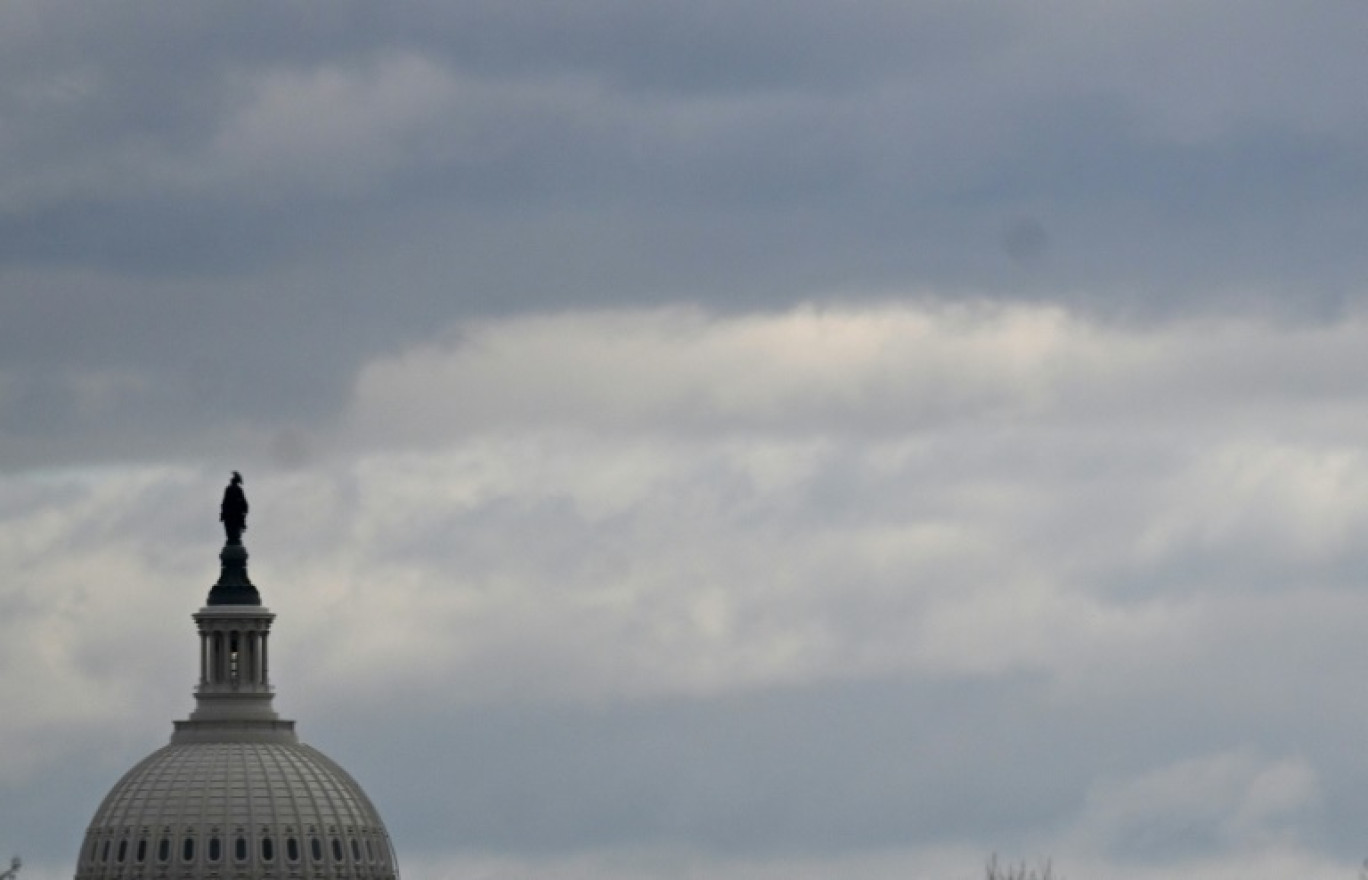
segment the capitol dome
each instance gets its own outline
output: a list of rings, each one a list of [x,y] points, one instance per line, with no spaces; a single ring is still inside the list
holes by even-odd
[[[334,761],[297,739],[293,721],[280,720],[271,707],[273,692],[268,673],[268,635],[273,617],[247,576],[247,552],[231,532],[221,555],[222,573],[201,610],[193,615],[200,634],[200,673],[195,710],[187,720],[177,721],[170,743],[142,760],[122,777],[100,804],[85,834],[75,880],[254,880],[324,878],[331,880],[396,880],[397,868],[387,832],[376,810],[358,783]]]

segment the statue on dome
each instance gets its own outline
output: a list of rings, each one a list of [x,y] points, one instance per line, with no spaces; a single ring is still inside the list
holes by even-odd
[[[226,543],[232,545],[241,545],[241,534],[246,530],[246,519],[249,507],[244,491],[241,487],[242,475],[234,470],[230,483],[225,489],[221,506],[220,519],[224,526],[226,535]]]

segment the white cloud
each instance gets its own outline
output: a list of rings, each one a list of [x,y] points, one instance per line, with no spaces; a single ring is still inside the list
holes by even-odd
[[[1055,306],[898,306],[858,309],[803,308],[779,314],[715,318],[683,309],[532,316],[466,324],[450,337],[367,364],[357,384],[350,430],[378,442],[445,441],[464,432],[561,426],[654,431],[677,429],[846,432],[944,430],[970,419],[987,429],[1066,424],[1072,428],[1125,425],[1153,430],[1258,431],[1257,437],[1298,436],[1309,430],[1353,431],[1341,443],[1368,434],[1368,421],[1346,406],[1362,399],[1368,370],[1368,320],[1297,328],[1251,321],[1198,321],[1138,329],[1089,323]],[[1282,406],[1282,419],[1267,418],[1268,405]]]
[[[994,674],[1037,669],[1087,693],[1115,670],[1138,671],[1164,646],[1148,677],[1180,677],[1183,660],[1207,654],[1231,608],[1215,597],[1251,572],[1276,594],[1291,574],[1330,598],[1320,607],[1289,599],[1328,621],[1357,608],[1335,603],[1368,499],[1368,461],[1353,448],[1363,427],[1356,378],[1368,370],[1362,322],[1292,329],[1240,321],[1132,328],[1093,324],[1055,308],[907,306],[716,317],[682,310],[521,317],[475,323],[364,368],[326,460],[259,484],[267,525],[253,527],[254,562],[289,617],[308,676],[340,675],[382,690],[397,679],[461,683],[460,693],[611,694],[700,692],[885,674]],[[153,579],[118,562],[118,546],[97,544],[70,563]],[[1248,564],[1212,572],[1203,560],[1235,556]],[[106,507],[82,511],[81,518],[136,516]],[[79,580],[48,560],[44,577]]]
[[[358,383],[352,422],[357,433],[401,441],[410,438],[444,439],[466,429],[524,428],[560,425],[657,431],[673,428],[841,429],[886,421],[902,429],[952,416],[979,416],[996,411],[1029,411],[1071,322],[1055,309],[947,310],[940,312],[890,308],[856,312],[803,309],[783,314],[714,320],[692,311],[573,314],[487,322],[464,327],[451,342],[423,346],[367,366]]]
[[[1302,569],[1305,583],[1352,551],[1357,510],[1368,509],[1368,462],[1348,446],[1363,426],[1353,414],[1360,392],[1342,378],[1368,370],[1362,323],[1295,329],[1244,323],[1130,329],[1093,325],[1054,308],[926,308],[909,306],[716,318],[681,310],[526,317],[469,324],[442,340],[373,363],[361,372],[330,470],[304,472],[274,491],[312,541],[340,541],[338,552],[285,564],[296,595],[364,614],[314,619],[319,630],[349,631],[319,668],[367,678],[459,676],[465,693],[700,691],[892,672],[997,674],[1039,668],[1081,687],[1115,669],[1137,670],[1161,643],[1176,665],[1216,634],[1221,610],[1203,595],[1227,587],[1189,560],[1233,553]]]
[[[1178,726],[1193,707],[1278,728],[1300,704],[1330,705],[1347,718],[1355,705],[1332,697],[1351,683],[1368,605],[1354,595],[1368,462],[1357,450],[1365,326],[1354,320],[1312,329],[1234,322],[1132,328],[1095,324],[1055,308],[904,306],[723,317],[679,310],[513,318],[475,323],[367,366],[324,457],[267,477],[250,470],[252,572],[278,619],[274,666],[284,714],[302,719],[377,708],[425,717],[482,703],[585,705],[699,699],[880,681],[1039,680],[1035,712],[1071,712],[1081,727],[1060,749],[1091,749],[1089,734],[1117,713],[1148,710]],[[137,734],[188,712],[194,635],[187,616],[212,581],[220,475],[153,468],[0,479],[0,568],[22,576],[4,583],[3,643],[4,699],[32,710],[0,720],[7,740],[32,746],[0,768],[12,780],[60,758],[64,741],[102,725]],[[1112,742],[1130,755],[1111,781],[1097,783],[1070,837],[1032,836],[1048,851],[1116,879],[1159,876],[1140,867],[1106,867],[1109,849],[1154,833],[1156,849],[1219,877],[1249,850],[1326,874],[1305,852],[1335,757],[1251,750],[1198,756]],[[781,869],[759,857],[754,863],[612,868],[622,876],[766,876]],[[599,862],[534,864],[507,853],[460,865],[493,876],[601,869]],[[848,876],[889,877],[924,857],[859,852]],[[155,719],[138,714],[146,693],[157,693]]]
[[[48,767],[83,737],[102,733],[106,747],[117,747],[127,729],[152,730],[157,722],[142,715],[148,704],[166,711],[174,702],[149,684],[177,681],[173,665],[182,657],[193,657],[193,643],[187,640],[179,653],[164,626],[170,601],[184,589],[187,555],[167,545],[168,534],[139,534],[139,524],[162,519],[148,506],[183,485],[185,476],[171,469],[156,468],[137,472],[23,476],[0,480],[0,565],[7,574],[0,596],[0,706],[0,734],[8,746],[0,756],[0,778],[23,778]]]

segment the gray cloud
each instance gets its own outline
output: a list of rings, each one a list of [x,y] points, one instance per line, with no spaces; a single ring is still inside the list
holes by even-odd
[[[282,710],[373,789],[406,852],[428,864],[452,858],[531,860],[550,866],[624,850],[723,862],[830,864],[879,852],[1048,851],[1113,872],[1193,870],[1196,859],[1224,865],[1255,851],[1354,860],[1361,785],[1355,756],[1363,559],[1355,544],[1367,479],[1354,444],[1362,322],[1303,327],[1240,318],[1120,330],[1052,307],[851,309],[707,318],[678,310],[501,318],[371,366],[328,444],[315,456],[273,451],[284,435],[263,435],[259,455],[281,457],[277,470],[251,469],[253,573],[280,617],[275,663]],[[74,749],[91,756],[69,772],[112,774],[155,744],[189,701],[174,671],[190,662],[192,632],[156,609],[191,608],[212,574],[213,498],[225,473],[199,466],[6,477],[0,564],[24,574],[6,593],[0,659],[32,670],[4,680],[10,702],[32,708],[3,719],[6,741],[32,744],[0,764],[7,791],[25,792]],[[43,802],[52,853],[77,791],[61,773]],[[100,662],[130,631],[146,646],[126,665]],[[44,665],[23,660],[43,644]]]
[[[146,373],[155,411],[201,432],[224,429],[223,412],[258,423],[296,413],[312,423],[338,408],[340,386],[367,356],[421,339],[432,327],[491,313],[675,301],[744,310],[934,290],[941,296],[1047,299],[1126,316],[1239,308],[1320,317],[1355,308],[1362,266],[1364,124],[1343,83],[1359,80],[1361,6],[1333,3],[1294,13],[1277,4],[1109,7],[857,3],[836,13],[818,4],[596,4],[528,12],[494,4],[417,5],[379,15],[352,3],[317,10],[273,3],[176,10],[13,5],[5,12],[4,184],[0,189],[0,347],[12,373],[54,413],[66,407],[43,362]],[[1050,231],[1048,255],[1029,268],[1000,248],[1003,228],[1024,216]],[[132,442],[112,444],[102,456],[126,457]],[[166,435],[166,418],[139,421]],[[102,455],[85,446],[63,456]]]
[[[1351,85],[1364,79],[1362,3],[877,3],[416,3],[381,11],[365,4],[89,5],[47,0],[7,4],[0,14],[0,504],[0,831],[19,836],[35,879],[64,876],[91,799],[188,710],[189,612],[213,575],[213,500],[229,468],[246,470],[254,501],[253,570],[279,614],[281,709],[373,790],[409,864],[452,876],[748,879],[973,875],[987,851],[1058,854],[1067,877],[1347,876],[1360,859],[1365,784],[1358,755],[1363,501],[1365,122]]]

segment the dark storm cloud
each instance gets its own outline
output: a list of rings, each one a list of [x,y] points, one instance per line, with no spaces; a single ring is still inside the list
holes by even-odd
[[[222,6],[13,4],[0,19],[0,367],[18,390],[0,399],[14,419],[33,401],[72,433],[55,368],[134,373],[100,426],[184,430],[174,449],[231,426],[326,421],[359,364],[473,315],[691,300],[719,310],[783,308],[801,300],[904,295],[1060,298],[1079,308],[1148,316],[1229,307],[1321,315],[1354,305],[1365,266],[1365,127],[1347,85],[1362,79],[1363,6],[1333,3],[1295,11],[1275,3],[1162,5],[882,3],[749,3],[411,4],[381,11],[365,4],[244,3]],[[1022,260],[1016,230],[1023,219],[1050,244]]]
[[[26,180],[0,235],[8,263],[96,265],[126,274],[243,274],[283,261],[320,259],[311,246],[393,249],[385,230],[512,210],[526,231],[544,233],[547,214],[582,228],[606,270],[585,280],[572,299],[634,295],[672,280],[677,293],[721,286],[712,296],[727,303],[757,274],[773,277],[767,298],[800,299],[841,283],[1003,286],[1020,282],[992,248],[1000,225],[1022,209],[1059,228],[1063,279],[1104,286],[1179,282],[1231,271],[1254,275],[1244,259],[1268,253],[1265,241],[1221,240],[1222,218],[1254,216],[1277,233],[1310,226],[1328,234],[1360,195],[1362,126],[1342,129],[1343,107],[1323,135],[1279,103],[1249,110],[1246,122],[1194,144],[1146,133],[1149,98],[1128,81],[1073,58],[1080,42],[1123,46],[1136,16],[1096,14],[1093,23],[1066,4],[1027,14],[1010,5],[741,3],[673,5],[600,3],[530,7],[482,4],[407,7],[378,14],[357,5],[250,4],[190,10],[46,8],[7,42],[9,171]],[[423,58],[458,82],[553,88],[547,105],[496,94],[492,106],[447,108],[490,133],[501,149],[472,161],[454,153],[414,151],[383,172],[352,168],[373,185],[342,194],[300,182],[243,199],[244,180],[189,190],[153,179],[122,180],[108,156],[145,151],[207,173],[206,163],[233,159],[206,150],[264,77],[331,69],[367,76],[387,54]],[[1262,38],[1279,23],[1272,7],[1258,4],[1248,14],[1265,28],[1199,32],[1179,45],[1182,52],[1208,52],[1227,78],[1307,59],[1313,41],[1293,41],[1271,62],[1251,44],[1248,60],[1203,39]],[[658,275],[646,274],[614,252],[613,216],[624,216],[667,241]],[[716,222],[744,238],[724,279],[687,271],[721,243],[708,230]],[[1324,254],[1286,236],[1278,258],[1295,281],[1313,275]],[[435,279],[396,277],[397,309],[434,309],[421,291]],[[1294,33],[1316,34],[1336,24],[1334,11],[1298,13]],[[1131,63],[1163,65],[1167,54],[1140,32]],[[1157,22],[1175,29],[1206,23],[1205,6],[1192,14],[1170,9]],[[564,82],[589,84],[590,104],[555,106]],[[435,116],[418,124],[419,135],[449,138],[448,120]],[[304,105],[301,114],[361,113],[368,108]],[[462,262],[428,254],[457,283]],[[479,307],[458,294],[440,313]],[[1188,253],[1189,224],[1209,237]],[[308,283],[290,296],[329,296]],[[1218,104],[1205,109],[1221,120],[1231,112]],[[547,304],[523,290],[522,305]],[[1331,89],[1302,73],[1294,80]]]

